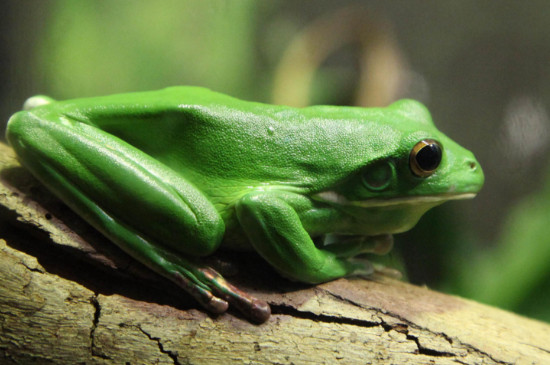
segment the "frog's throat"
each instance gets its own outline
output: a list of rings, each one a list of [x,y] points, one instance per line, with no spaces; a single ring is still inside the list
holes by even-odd
[[[427,204],[436,205],[449,200],[454,200],[469,199],[475,197],[477,193],[446,194],[422,196],[401,197],[384,199],[370,199],[358,201],[350,201],[345,197],[333,191],[325,191],[315,195],[314,199],[325,202],[341,205],[365,207],[381,207],[397,205]]]

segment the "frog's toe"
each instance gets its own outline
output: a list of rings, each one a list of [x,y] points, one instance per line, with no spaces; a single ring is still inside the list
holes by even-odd
[[[354,264],[355,268],[354,269],[349,275],[350,276],[357,276],[366,277],[372,275],[375,271],[374,265],[369,261],[364,259],[354,258],[348,260],[350,263]]]
[[[254,299],[251,304],[250,311],[250,316],[249,314],[250,319],[257,323],[262,323],[268,320],[271,314],[271,309],[268,303],[262,300]]]
[[[382,234],[384,235],[380,235],[372,237],[375,243],[372,253],[379,255],[384,255],[390,252],[393,247],[394,243],[393,236],[390,234]]]
[[[401,279],[403,276],[402,272],[394,268],[388,267],[384,265],[380,264],[375,264],[374,267],[374,271],[378,274],[380,274],[389,277],[393,279]]]
[[[221,314],[227,311],[229,305],[228,302],[222,299],[212,295],[208,302],[209,303],[204,304],[205,308],[211,312],[215,314]]]
[[[226,312],[228,308],[229,304],[227,301],[214,295],[210,291],[205,289],[194,283],[183,275],[176,271],[173,276],[175,282],[186,291],[190,294],[207,310],[212,313],[216,314],[220,314]]]
[[[216,295],[227,301],[245,315],[248,319],[257,323],[263,323],[269,319],[271,312],[269,304],[262,300],[255,298],[226,281],[221,275],[211,268],[200,268],[199,271],[203,275],[203,279]]]

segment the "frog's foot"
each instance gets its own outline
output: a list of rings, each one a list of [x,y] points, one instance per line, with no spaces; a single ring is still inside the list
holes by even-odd
[[[255,298],[226,281],[220,274],[213,269],[208,267],[200,268],[199,271],[203,276],[203,280],[207,281],[213,292],[235,307],[249,319],[258,323],[263,323],[270,317],[271,311],[269,304],[262,300]]]
[[[331,252],[340,258],[352,258],[364,254],[384,255],[391,251],[393,244],[393,236],[389,234],[385,234],[374,236],[348,235],[327,234],[323,237],[322,248]]]
[[[385,266],[386,265],[378,264],[373,264],[374,272],[374,273],[382,275],[393,279],[397,279],[398,280],[403,278],[403,276],[402,272],[394,268]]]
[[[352,258],[348,260],[356,264],[361,264],[362,266],[351,273],[347,276],[355,277],[372,278],[373,273],[394,279],[400,279],[404,276],[400,271],[394,268],[388,267],[382,264],[372,262],[366,259],[362,258]]]
[[[323,243],[325,249],[333,253],[340,258],[347,258],[351,262],[358,265],[358,268],[351,272],[348,276],[372,277],[372,274],[378,274],[396,279],[400,279],[403,275],[398,270],[376,263],[372,263],[362,255],[367,254],[383,255],[388,253],[393,247],[393,235],[387,234],[372,236],[344,235],[336,235],[332,234],[326,236]]]
[[[257,323],[263,323],[270,317],[271,311],[270,306],[264,301],[253,297],[228,282],[217,272],[213,269],[208,267],[197,267],[195,270],[195,278],[199,280],[203,285],[198,284],[179,272],[174,272],[172,280],[189,293],[206,309],[211,313],[218,314],[224,313],[228,308],[231,305],[238,309],[247,319]]]
[[[374,267],[373,263],[368,260],[360,258],[350,258],[352,259],[348,259],[348,261],[353,263],[357,268],[348,275],[346,276],[351,277],[368,277],[372,275],[375,271],[375,267]]]
[[[172,279],[176,284],[182,288],[188,293],[194,297],[205,309],[212,313],[216,314],[220,314],[226,312],[230,304],[226,301],[213,295],[211,291],[205,288],[194,283],[179,272],[173,273]]]

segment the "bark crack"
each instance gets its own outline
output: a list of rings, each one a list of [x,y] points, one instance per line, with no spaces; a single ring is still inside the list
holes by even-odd
[[[270,304],[271,308],[272,314],[279,314],[293,316],[291,317],[306,319],[318,322],[344,324],[358,326],[365,328],[372,327],[381,326],[385,324],[376,322],[359,319],[345,317],[341,317],[323,314],[317,314],[312,312],[306,311],[301,311],[294,307],[290,305],[280,304]]]
[[[432,333],[441,336],[454,347],[456,345],[461,346],[469,352],[471,352],[485,356],[496,363],[508,365],[509,363],[498,359],[468,343],[458,342],[455,344],[451,338],[445,334],[431,332],[428,328],[424,328],[415,324],[404,318],[394,313],[388,313],[383,311],[378,308],[362,305],[353,301],[348,298],[345,298],[326,289],[321,289],[326,293],[330,295],[336,299],[341,301],[363,309],[372,311],[395,318],[402,322],[402,324],[391,325],[387,323],[379,316],[381,322],[379,325],[383,327],[386,331],[394,330],[406,333],[407,339],[416,341],[417,346],[420,354],[432,356],[446,357],[457,356],[456,354],[446,352],[442,352],[432,349],[425,348],[418,342],[418,338],[409,334],[407,329],[403,330],[403,325]]]
[[[94,295],[90,298],[90,302],[94,308],[94,315],[90,332],[90,342],[91,354],[93,357],[97,357],[105,359],[112,359],[102,352],[97,346],[95,342],[95,332],[98,326],[101,313],[101,306],[98,299],[98,294],[94,292]]]
[[[377,308],[368,306],[361,305],[361,304],[347,298],[343,297],[328,290],[322,288],[323,292],[324,292],[339,301],[362,309],[372,311],[378,314],[387,315],[389,314]],[[376,316],[381,322],[377,324],[381,326],[385,329],[386,333],[387,332],[393,329],[400,331],[403,325],[408,326],[412,324],[407,320],[396,315],[392,315],[392,317],[402,321],[402,324],[391,325],[385,322],[381,316]]]
[[[31,272],[35,272],[39,273],[44,274],[45,272],[42,268],[29,266],[29,265],[22,260],[19,262],[27,269]]]
[[[453,357],[457,356],[457,354],[449,352],[441,351],[436,350],[432,348],[427,348],[421,345],[420,341],[419,341],[418,337],[408,334],[407,334],[406,338],[415,342],[418,349],[418,354],[421,354],[429,356],[442,357]]]
[[[520,342],[524,345],[526,345],[541,351],[546,353],[550,353],[550,349],[543,348],[538,346],[522,342]]]
[[[139,325],[135,326],[152,341],[156,342],[161,353],[168,355],[172,360],[174,364],[175,365],[181,365],[181,364],[178,360],[178,352],[165,349],[159,337],[155,337],[151,335],[147,332]]]

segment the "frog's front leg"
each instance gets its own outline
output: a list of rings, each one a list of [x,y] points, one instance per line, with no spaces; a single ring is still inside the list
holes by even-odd
[[[297,194],[278,191],[259,191],[248,194],[240,199],[236,207],[239,221],[257,252],[284,276],[299,281],[311,283],[319,283],[350,275],[367,273],[371,271],[369,266],[361,262],[355,262],[328,250],[317,248],[302,223],[296,208],[301,209],[310,202],[308,198]]]
[[[229,302],[241,309],[245,315],[258,322],[265,321],[269,316],[269,307],[265,302],[254,299],[232,286],[213,270],[196,264],[189,257],[203,256],[211,253],[219,246],[225,230],[225,224],[214,207],[202,193],[178,174],[153,158],[121,140],[95,127],[62,116],[54,120],[55,113],[45,116],[31,111],[16,113],[9,122],[7,136],[11,145],[16,151],[22,163],[42,182],[76,212],[126,252],[160,274],[172,280],[191,294],[210,311],[220,313],[226,310]]]

